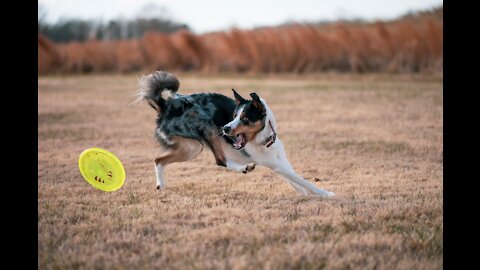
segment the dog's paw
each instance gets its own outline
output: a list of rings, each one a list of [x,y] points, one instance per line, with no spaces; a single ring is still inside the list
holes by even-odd
[[[156,191],[162,191],[164,188],[159,185],[156,186]]]
[[[335,193],[333,192],[326,192],[328,193],[324,196],[327,197],[334,197],[335,195]]]
[[[254,170],[256,165],[257,164],[251,163],[248,164],[244,167],[245,168],[240,171],[245,174],[248,172],[250,172]]]
[[[325,198],[330,198],[335,196],[335,193],[334,192],[324,191],[322,193],[316,194],[318,195]]]
[[[326,198],[330,198],[335,196],[335,193],[334,192],[324,191],[326,190],[322,190],[319,192],[315,192],[313,193],[314,195]]]

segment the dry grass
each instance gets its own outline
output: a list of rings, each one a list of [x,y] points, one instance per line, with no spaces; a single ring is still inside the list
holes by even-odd
[[[212,154],[206,150],[194,161],[170,165],[166,171],[168,189],[160,193],[155,191],[153,160],[158,152],[153,136],[155,114],[147,105],[128,106],[135,91],[138,76],[39,77],[39,140],[38,261],[40,269],[358,269],[443,269],[443,88],[441,78],[433,77],[377,75],[341,75],[329,74],[306,76],[258,77],[209,77],[196,74],[177,74],[181,82],[181,92],[215,91],[229,95],[232,87],[245,94],[253,90],[268,101],[277,118],[279,135],[284,143],[291,162],[297,172],[320,187],[336,192],[336,198],[326,199],[299,196],[281,177],[264,168],[257,167],[254,172],[244,175],[216,166]],[[123,161],[127,175],[126,183],[118,192],[106,193],[95,189],[83,180],[77,168],[77,160],[80,153],[88,147],[103,147],[113,152]]]
[[[54,43],[53,43],[44,36],[40,34],[38,36],[38,72],[42,74],[54,71],[59,69],[61,65],[60,53],[59,53],[57,48]]]
[[[149,32],[140,39],[127,42],[100,42],[92,40],[81,43],[75,42],[53,46],[63,53],[62,63],[54,65],[49,63],[56,60],[55,55],[43,51],[44,46],[39,37],[39,66],[43,65],[39,72],[46,73],[60,71],[74,73],[99,72],[119,72],[163,69],[185,71],[200,71],[206,73],[231,72],[264,73],[292,72],[299,73],[309,73],[327,70],[364,72],[417,73],[443,73],[443,16],[424,15],[409,19],[403,19],[392,22],[380,22],[356,25],[356,24],[339,23],[323,26],[299,24],[249,30],[235,29],[198,35],[185,31],[169,34]]]

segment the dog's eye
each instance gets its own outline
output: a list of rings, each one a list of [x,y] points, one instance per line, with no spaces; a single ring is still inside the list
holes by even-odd
[[[249,119],[247,117],[243,117],[241,120],[244,125],[247,125],[249,123]]]

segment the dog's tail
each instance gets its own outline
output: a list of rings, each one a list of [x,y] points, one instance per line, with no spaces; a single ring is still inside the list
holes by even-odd
[[[166,101],[171,98],[174,98],[178,90],[179,86],[179,82],[177,78],[173,75],[167,72],[161,71],[157,71],[149,75],[145,75],[140,78],[139,83],[139,88],[137,92],[138,99],[134,102],[137,102],[143,99],[147,101],[149,105],[160,113],[164,109]]]

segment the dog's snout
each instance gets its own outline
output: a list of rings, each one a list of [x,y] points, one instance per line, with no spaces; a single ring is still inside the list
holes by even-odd
[[[229,126],[224,126],[223,129],[225,133],[229,133],[231,131],[231,127]]]

